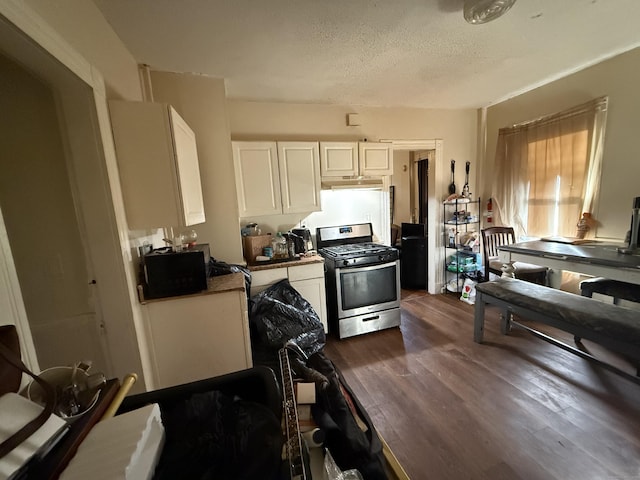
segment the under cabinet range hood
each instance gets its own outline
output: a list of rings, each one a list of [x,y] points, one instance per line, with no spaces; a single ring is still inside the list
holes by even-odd
[[[381,189],[383,186],[383,181],[382,177],[350,177],[331,177],[323,178],[321,182],[321,189],[326,190],[351,189]]]

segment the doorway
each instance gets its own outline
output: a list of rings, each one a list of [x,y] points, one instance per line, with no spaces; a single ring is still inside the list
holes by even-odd
[[[3,114],[0,118],[0,142],[3,150],[0,159],[0,206],[40,369],[71,364],[80,360],[90,360],[97,371],[111,372],[112,368],[105,342],[104,325],[100,311],[95,277],[86,248],[86,235],[77,212],[82,208],[74,191],[55,93],[48,85],[8,57],[0,55],[0,88],[4,93],[0,105]]]
[[[400,253],[401,286],[406,289],[427,289],[427,274],[429,263],[427,228],[429,216],[428,207],[429,187],[428,183],[429,165],[429,155],[433,158],[436,153],[432,150],[427,151],[408,151],[409,195],[410,223],[402,222],[400,228]]]
[[[58,135],[67,171],[66,179],[71,189],[72,209],[79,231],[81,248],[74,249],[86,265],[74,270],[82,272],[90,293],[87,303],[95,308],[82,313],[96,312],[95,320],[85,322],[85,332],[72,331],[62,339],[73,349],[86,342],[79,334],[98,330],[88,351],[91,360],[108,353],[104,366],[93,363],[109,377],[121,378],[132,371],[138,373],[139,380],[131,391],[142,391],[145,387],[149,361],[140,352],[147,352],[143,329],[141,309],[137,303],[135,266],[132,258],[105,95],[105,84],[100,74],[31,10],[20,2],[8,8],[0,2],[0,53],[46,86],[55,106],[55,131]],[[16,324],[20,337],[23,360],[34,371],[40,370],[25,306],[24,296],[7,230],[0,211],[0,303],[3,323]],[[35,249],[46,247],[49,234],[59,227],[54,222],[54,226],[30,235],[38,240]],[[31,131],[30,124],[17,129],[9,119],[9,132],[18,132],[22,135]],[[55,296],[53,301],[65,304],[66,291]],[[50,270],[60,273],[59,262],[51,261]],[[44,210],[49,207],[47,198],[41,198],[40,207]],[[29,229],[29,222],[17,222],[18,228]],[[36,284],[43,290],[50,287],[45,280]],[[42,275],[45,264],[38,264],[34,270]],[[63,265],[63,274],[69,273]]]
[[[435,150],[427,151],[409,151],[410,171],[410,177],[409,181],[410,187],[410,197],[411,223],[424,224],[428,224],[429,214],[428,210],[429,190],[428,180],[429,172],[429,164],[435,156]]]
[[[442,172],[438,167],[443,161],[443,140],[389,140],[393,143],[394,159],[394,174],[391,181],[395,187],[394,201],[395,209],[394,216],[396,224],[407,223],[424,223],[426,235],[426,248],[425,257],[427,277],[427,291],[433,295],[439,292],[438,285],[442,285],[443,277],[442,272],[436,266],[441,264],[442,259],[441,244],[440,225],[442,213],[438,199],[442,196]]]

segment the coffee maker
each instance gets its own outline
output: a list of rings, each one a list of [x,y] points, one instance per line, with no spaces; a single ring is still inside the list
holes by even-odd
[[[291,236],[294,242],[295,253],[303,255],[313,250],[313,245],[310,230],[305,228],[301,228],[297,229],[291,229]]]

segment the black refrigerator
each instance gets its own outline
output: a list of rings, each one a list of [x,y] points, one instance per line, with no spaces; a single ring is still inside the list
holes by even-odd
[[[420,224],[402,223],[401,227],[400,272],[401,288],[412,289],[427,289],[427,239],[425,235],[425,224]]]

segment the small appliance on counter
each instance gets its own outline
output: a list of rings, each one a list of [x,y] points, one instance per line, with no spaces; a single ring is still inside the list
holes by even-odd
[[[305,228],[291,229],[291,237],[294,243],[295,254],[300,254],[304,255],[314,250],[310,230]]]
[[[196,293],[207,289],[208,267],[210,257],[209,244],[198,244],[190,248],[175,253],[170,247],[155,249],[142,257],[142,264],[144,276],[144,297],[150,299],[184,295]]]

